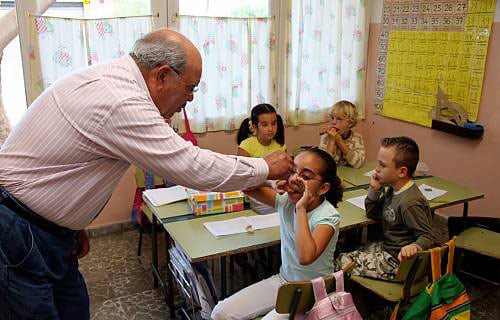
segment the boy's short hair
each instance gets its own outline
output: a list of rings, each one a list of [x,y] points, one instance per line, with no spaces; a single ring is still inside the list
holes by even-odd
[[[357,108],[355,104],[349,101],[345,100],[340,100],[334,104],[328,114],[331,119],[335,113],[343,116],[351,121],[351,128],[355,127],[357,123],[358,119],[358,112]]]
[[[419,161],[419,148],[416,142],[412,139],[404,136],[398,137],[389,137],[383,138],[381,142],[381,146],[385,148],[394,147],[395,149],[395,155],[393,160],[397,168],[404,166],[408,168],[408,176],[412,177],[416,169],[417,165]]]

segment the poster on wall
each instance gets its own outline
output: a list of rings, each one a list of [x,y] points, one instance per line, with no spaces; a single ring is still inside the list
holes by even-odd
[[[469,121],[476,121],[480,100],[489,39],[497,0],[447,0],[423,0],[419,1],[401,0],[384,0],[382,20],[382,29],[379,37],[377,55],[377,73],[375,103],[376,111],[382,115],[430,127],[432,120],[429,114],[436,104],[436,93],[441,89],[449,100],[463,107]]]

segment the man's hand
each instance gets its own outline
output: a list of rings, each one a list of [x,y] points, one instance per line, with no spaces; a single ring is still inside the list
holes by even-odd
[[[272,180],[286,180],[292,172],[293,168],[293,161],[291,157],[287,153],[283,151],[274,151],[263,158],[267,163],[269,169],[269,173],[267,179]]]
[[[73,255],[78,259],[80,259],[84,257],[88,254],[90,249],[89,238],[87,232],[84,230],[80,230],[79,233],[79,243],[77,248],[73,251]]]
[[[411,258],[416,255],[419,250],[418,246],[415,244],[412,244],[402,247],[398,255],[398,257],[399,261],[403,261],[403,260]]]

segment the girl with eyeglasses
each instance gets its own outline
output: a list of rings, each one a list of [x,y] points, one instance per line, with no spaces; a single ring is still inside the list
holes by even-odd
[[[355,105],[349,101],[341,100],[334,104],[329,113],[331,120],[330,124],[320,132],[320,143],[319,147],[325,150],[331,154],[338,165],[345,165],[357,168],[361,167],[364,163],[365,159],[365,150],[362,135],[351,130],[357,125],[358,112]]]
[[[212,312],[212,319],[252,319],[260,315],[267,314],[263,319],[289,319],[286,315],[279,314],[274,310],[279,287],[289,281],[306,281],[321,276],[325,276],[334,273],[334,266],[333,259],[340,226],[340,215],[336,208],[337,204],[342,198],[341,180],[336,175],[337,168],[334,159],[326,152],[316,147],[301,150],[294,159],[295,171],[287,181],[277,181],[275,188],[266,185],[257,189],[244,191],[249,195],[267,204],[275,207],[280,216],[281,257],[282,263],[279,273],[243,289],[231,296],[219,302]]]

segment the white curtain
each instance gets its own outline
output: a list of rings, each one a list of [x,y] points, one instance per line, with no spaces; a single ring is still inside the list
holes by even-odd
[[[354,102],[358,106],[360,115],[364,117],[365,76],[366,70],[366,47],[368,35],[367,30],[365,0],[340,0],[336,1],[314,0],[292,0],[289,6],[288,17],[286,21],[287,39],[285,56],[286,62],[286,82],[284,91],[287,123],[293,125],[315,123],[326,121],[329,108],[338,100],[344,99]]]
[[[102,63],[129,53],[136,39],[151,31],[151,17],[138,17],[85,20],[81,19],[31,16],[30,48],[31,102],[49,86],[57,80],[65,75],[92,64]]]
[[[226,18],[179,16],[179,30],[194,43],[202,55],[203,63],[203,73],[198,92],[194,96],[194,100],[188,105],[187,110],[192,132],[201,132],[221,130],[232,130],[238,128],[243,118],[247,117],[252,107],[259,103],[268,103],[276,105],[275,82],[275,48],[276,42],[273,30],[273,20],[269,18]],[[179,121],[179,125],[183,128],[183,121]]]

